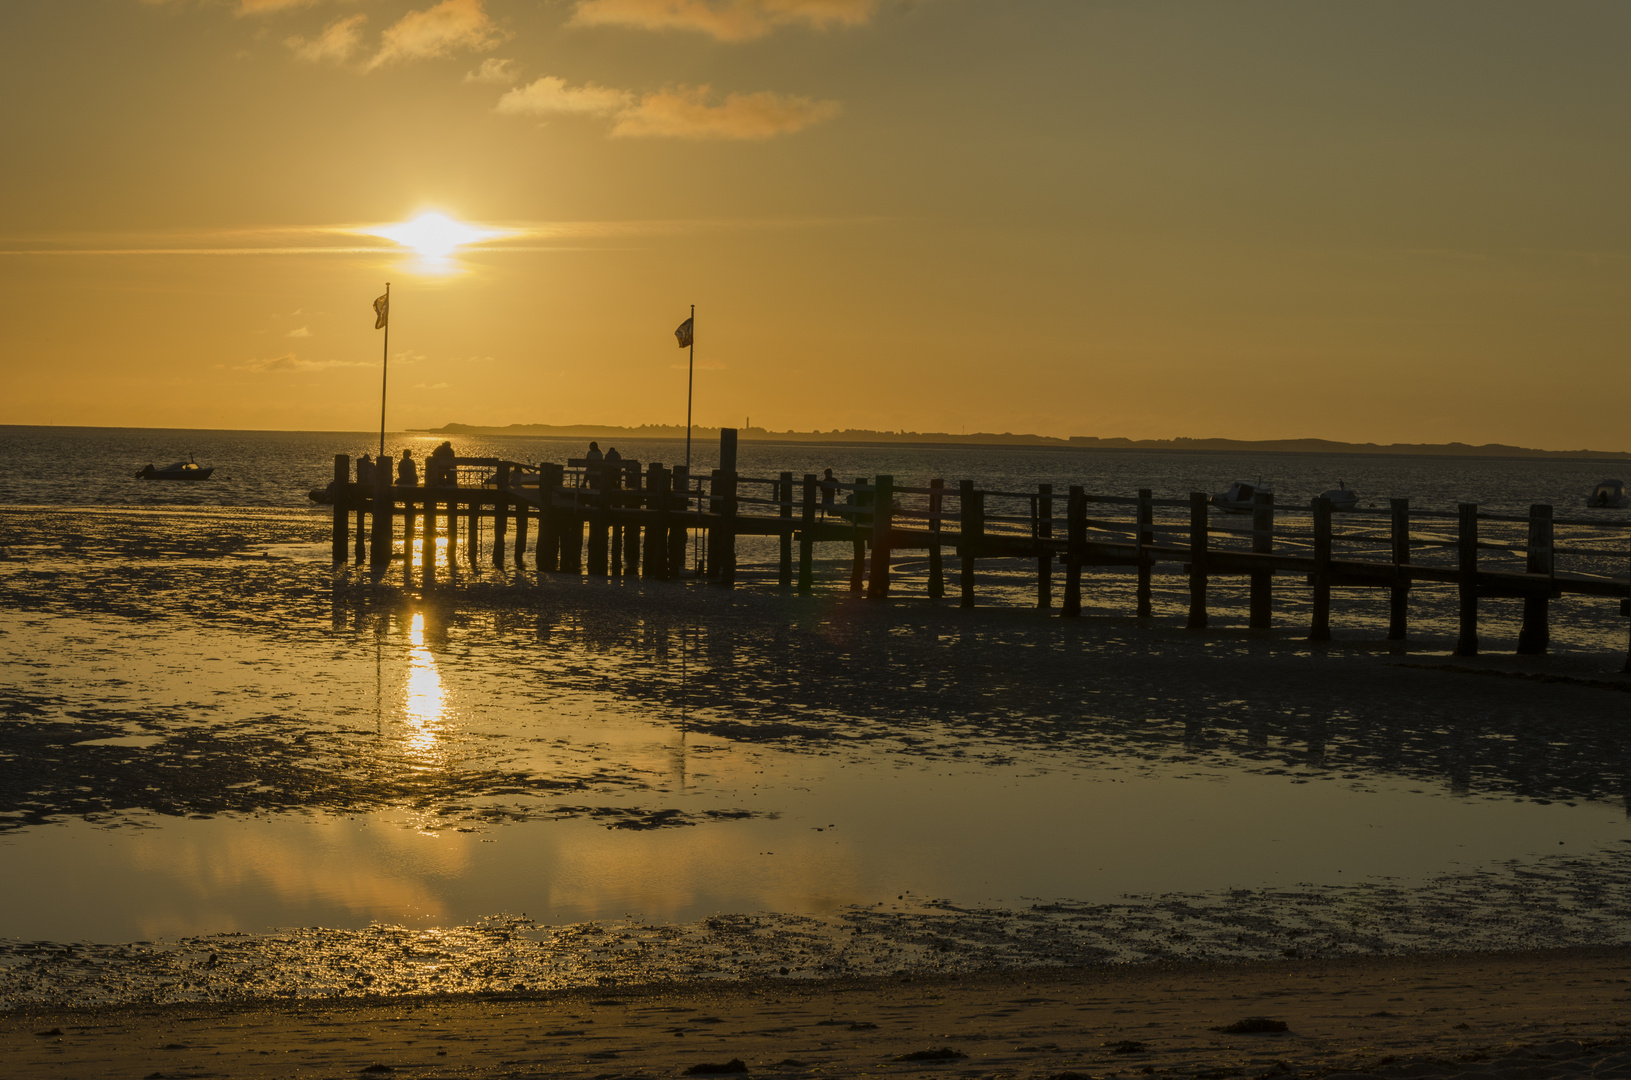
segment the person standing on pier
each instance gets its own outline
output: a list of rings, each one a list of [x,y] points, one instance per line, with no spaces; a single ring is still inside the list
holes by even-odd
[[[412,487],[418,485],[418,467],[411,457],[411,449],[404,449],[397,470],[397,481],[399,486]]]
[[[442,487],[457,486],[456,473],[455,454],[449,441],[444,441],[433,450],[428,459],[426,480],[427,486],[437,486]]]
[[[374,464],[370,455],[366,453],[358,460],[356,472],[358,486],[364,489],[372,489],[374,482]]]
[[[820,482],[821,492],[822,514],[823,518],[829,516],[833,510],[838,483],[833,475],[833,471],[830,467],[824,470],[824,476]]]

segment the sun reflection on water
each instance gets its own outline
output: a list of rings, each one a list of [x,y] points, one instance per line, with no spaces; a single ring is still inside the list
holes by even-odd
[[[421,761],[421,768],[428,767],[439,755],[445,697],[441,676],[432,653],[425,644],[424,617],[423,613],[413,613],[409,628],[409,665],[404,706],[404,716],[410,730],[406,743],[408,753]]]

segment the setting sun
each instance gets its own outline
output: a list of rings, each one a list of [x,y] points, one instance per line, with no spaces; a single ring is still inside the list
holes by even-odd
[[[456,248],[501,235],[498,231],[480,229],[454,220],[438,212],[427,212],[408,222],[365,230],[368,234],[383,237],[410,248],[428,258],[440,258],[450,255]]]

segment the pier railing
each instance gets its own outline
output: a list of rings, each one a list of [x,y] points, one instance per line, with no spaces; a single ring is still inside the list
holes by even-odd
[[[1416,509],[1400,497],[1381,507],[1338,509],[1322,498],[1294,507],[1261,492],[1244,513],[1220,513],[1203,492],[1181,499],[1089,493],[1079,486],[1006,492],[935,479],[923,487],[897,486],[889,474],[845,480],[803,475],[747,476],[735,470],[735,431],[725,430],[718,469],[694,478],[683,465],[581,459],[528,464],[492,458],[456,458],[451,473],[414,486],[394,484],[385,469],[368,488],[351,481],[349,458],[335,458],[334,559],[345,562],[352,547],[351,514],[356,514],[355,555],[382,573],[399,558],[427,584],[454,563],[462,540],[466,562],[523,565],[530,549],[536,571],[608,577],[704,578],[729,587],[737,582],[740,538],[776,539],[775,585],[807,594],[814,588],[814,551],[837,544],[850,554],[849,589],[879,599],[896,591],[892,570],[903,554],[927,563],[914,579],[931,600],[947,596],[946,555],[956,559],[958,603],[975,607],[983,571],[997,566],[1034,573],[1036,606],[1073,618],[1083,611],[1083,570],[1122,572],[1134,578],[1133,613],[1152,614],[1152,574],[1176,572],[1188,578],[1187,626],[1197,630],[1209,625],[1210,586],[1217,578],[1246,580],[1249,628],[1269,629],[1274,621],[1274,589],[1290,580],[1307,589],[1308,638],[1329,639],[1332,589],[1374,589],[1388,595],[1388,639],[1408,637],[1411,589],[1424,584],[1456,590],[1457,655],[1478,653],[1480,598],[1518,598],[1524,603],[1517,652],[1533,654],[1547,651],[1551,600],[1570,595],[1618,603],[1620,615],[1631,615],[1631,520],[1561,517],[1540,503],[1524,515],[1492,513],[1466,503],[1451,511]]]

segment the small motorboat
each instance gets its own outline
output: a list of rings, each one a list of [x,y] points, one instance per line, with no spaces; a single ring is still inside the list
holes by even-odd
[[[202,467],[190,458],[185,462],[176,462],[159,469],[149,464],[135,474],[136,478],[150,480],[199,481],[208,479],[214,471],[214,467]]]
[[[1264,485],[1260,481],[1255,483],[1238,480],[1233,482],[1226,492],[1211,495],[1211,504],[1226,513],[1251,513],[1254,509],[1254,498],[1259,492],[1272,495],[1272,489]]]
[[[1347,489],[1343,480],[1339,478],[1339,487],[1322,492],[1320,498],[1325,499],[1330,505],[1333,512],[1349,511],[1355,509],[1358,504],[1358,497],[1356,493]]]
[[[1619,479],[1611,478],[1599,482],[1588,497],[1586,505],[1591,508],[1603,508],[1622,509],[1631,504],[1627,498],[1623,481]]]

